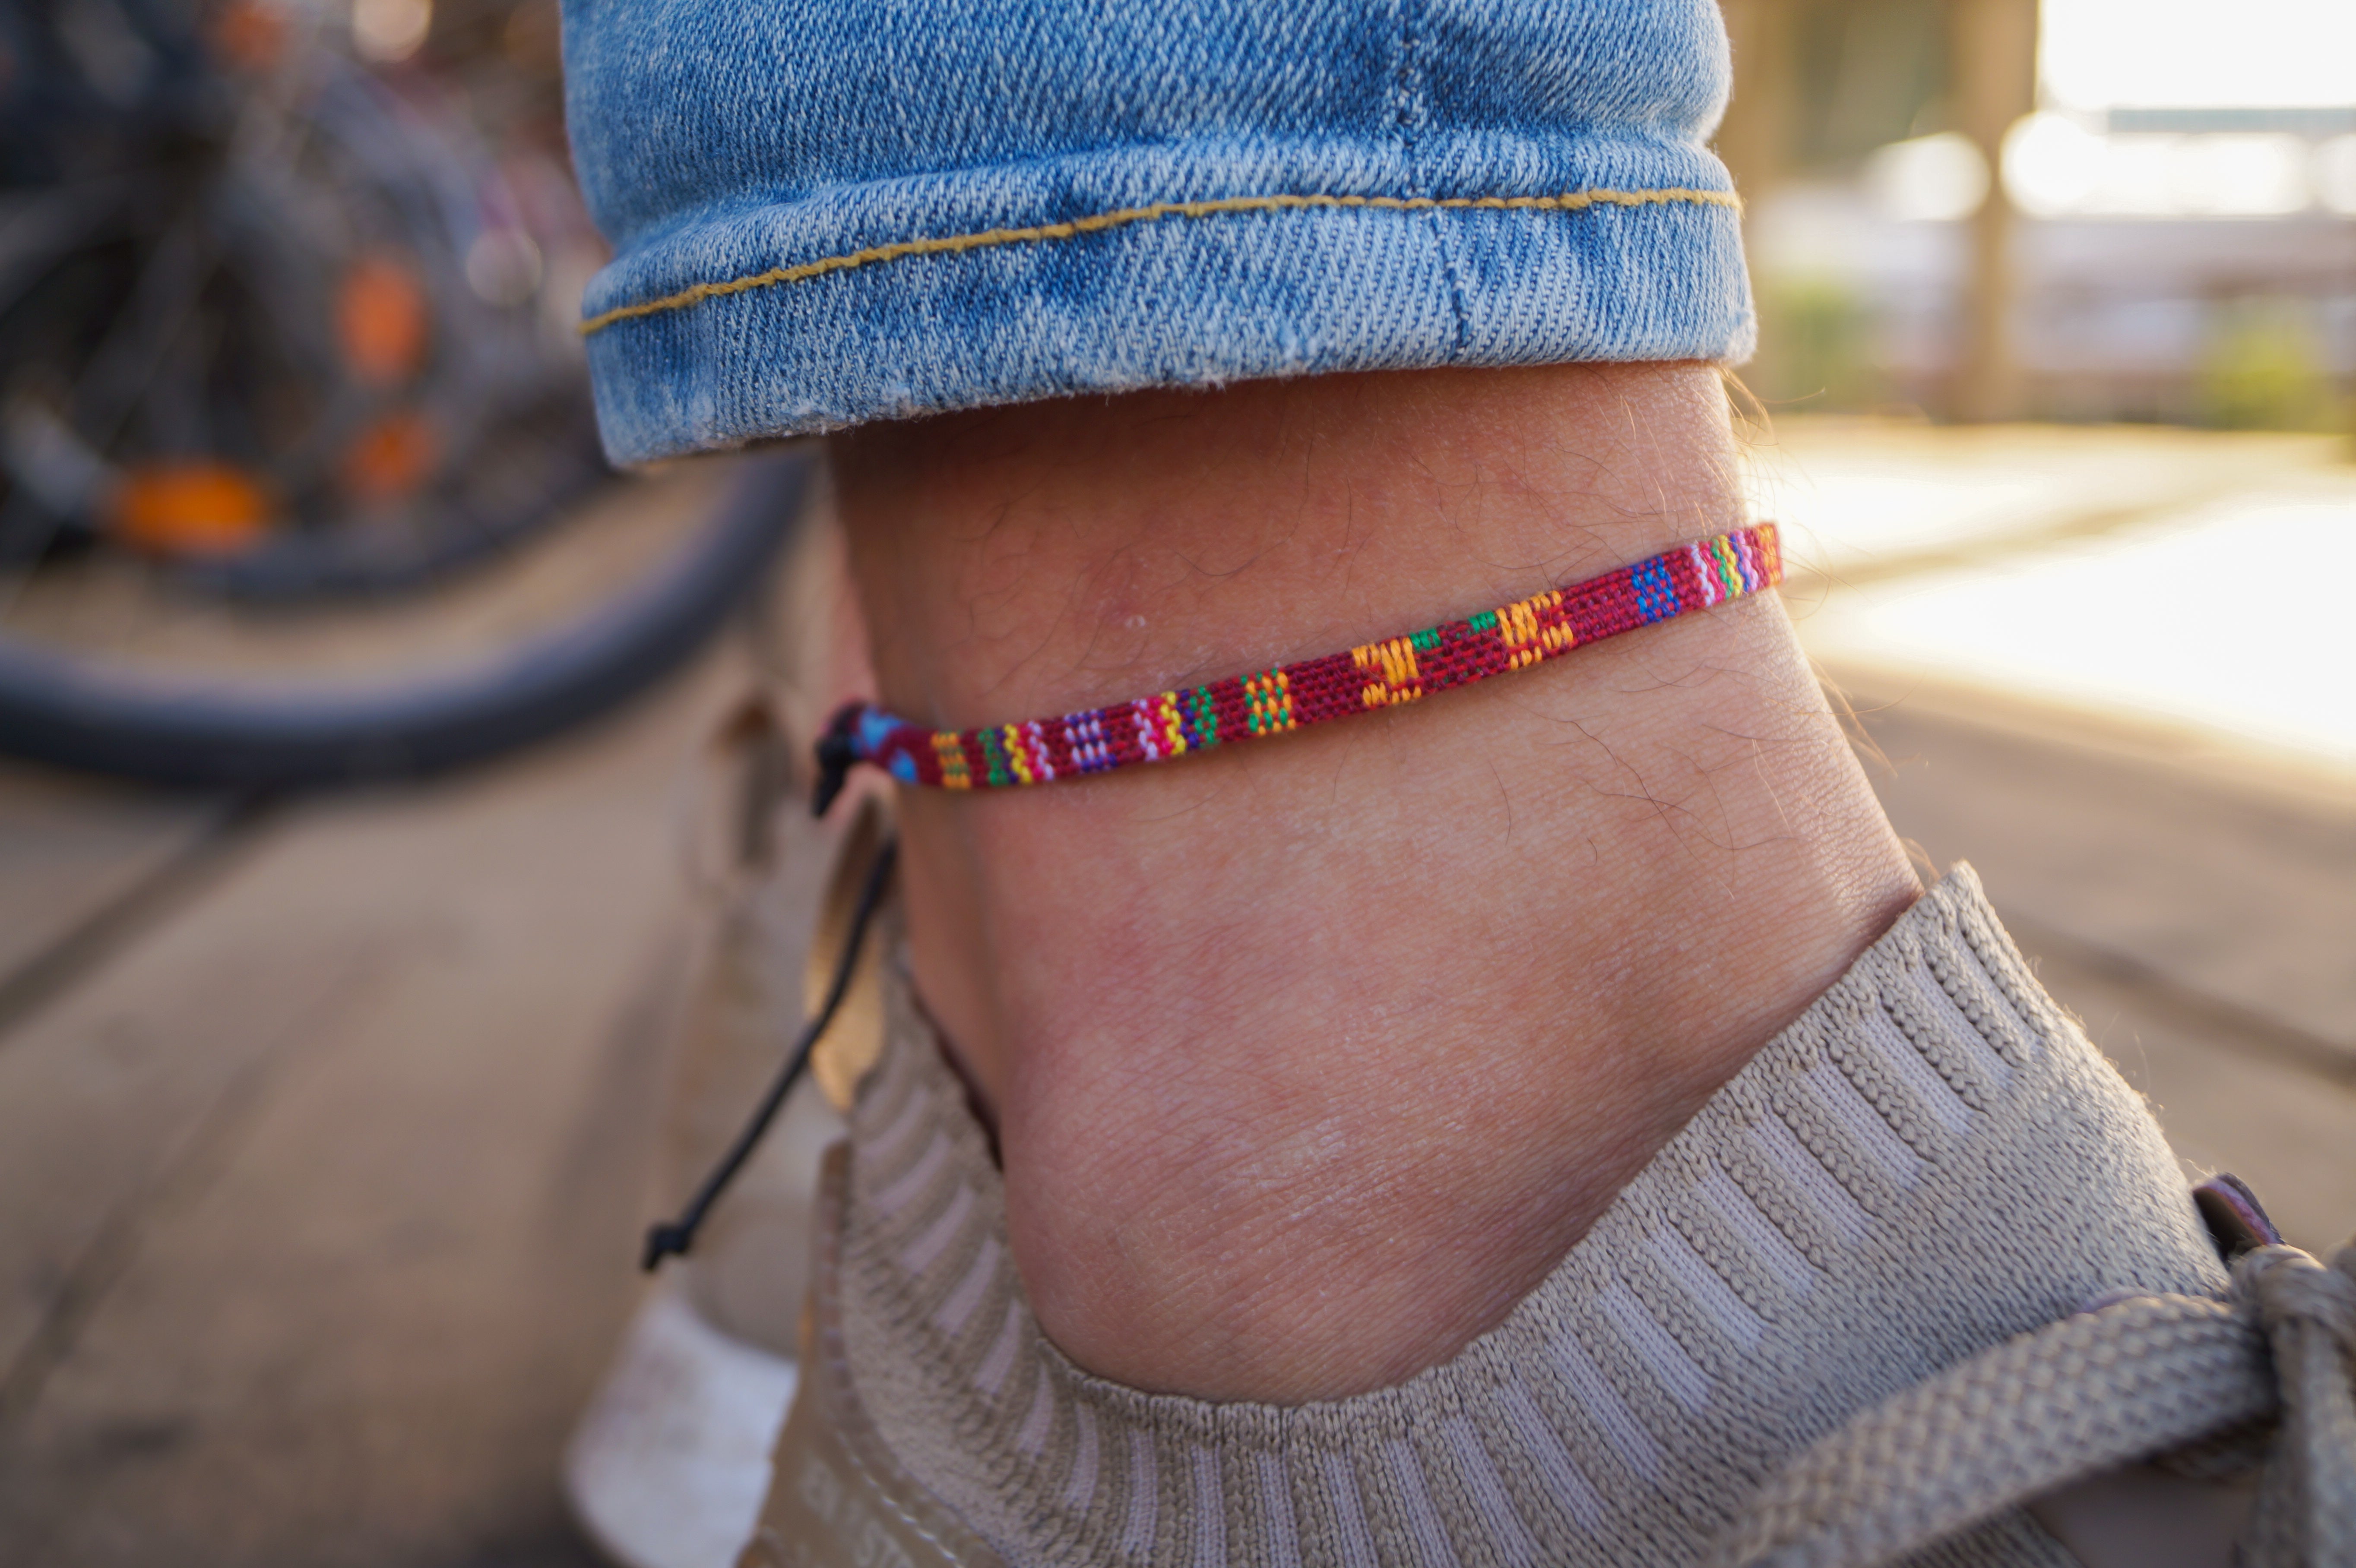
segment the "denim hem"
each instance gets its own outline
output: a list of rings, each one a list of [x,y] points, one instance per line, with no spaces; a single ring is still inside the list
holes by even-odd
[[[621,464],[890,419],[1049,398],[1351,370],[1611,360],[1738,360],[1755,336],[1735,209],[1708,155],[1637,140],[1600,159],[1590,141],[1553,195],[1224,196],[1124,207],[1071,201],[975,204],[977,189],[1005,196],[993,174],[947,176],[965,200],[846,198],[842,193],[736,209],[630,248],[592,291],[587,343],[607,453]]]
[[[1275,195],[1168,202],[1092,214],[1069,220],[894,241],[718,282],[701,282],[657,299],[610,306],[580,324],[584,337],[622,321],[661,314],[758,288],[788,285],[829,273],[927,255],[955,254],[1008,244],[1053,243],[1140,223],[1280,211],[1361,209],[1406,213],[1458,209],[1576,212],[1598,206],[1633,208],[1655,205],[1716,205],[1739,209],[1741,202],[1731,192],[1687,187],[1630,190],[1599,188],[1546,197],[1412,197],[1344,195]]]

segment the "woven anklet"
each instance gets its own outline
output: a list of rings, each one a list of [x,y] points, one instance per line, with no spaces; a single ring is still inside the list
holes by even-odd
[[[1782,581],[1776,527],[1763,523],[1670,549],[1607,573],[1462,620],[1321,657],[1082,712],[962,731],[929,731],[861,701],[844,705],[819,742],[816,810],[825,812],[854,763],[872,763],[904,783],[958,789],[1015,787],[1162,760],[1236,741],[1264,737],[1398,703],[1541,662],[1589,643],[1757,592]]]

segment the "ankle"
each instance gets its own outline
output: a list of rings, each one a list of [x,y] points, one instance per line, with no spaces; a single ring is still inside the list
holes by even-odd
[[[904,799],[911,924],[919,984],[1001,1123],[1012,1246],[1043,1327],[1083,1366],[1131,1383],[1208,1396],[1305,1400],[1383,1385],[1445,1358],[1510,1310],[1693,1111],[1904,908],[1915,887],[1771,599],[1742,603],[1408,709],[1137,773],[1012,795]],[[861,434],[841,449],[842,488],[886,701],[913,719],[957,725],[1078,707],[1369,640],[1598,571],[1740,520],[1730,446],[1713,377],[1696,367],[1365,377],[1047,406]]]

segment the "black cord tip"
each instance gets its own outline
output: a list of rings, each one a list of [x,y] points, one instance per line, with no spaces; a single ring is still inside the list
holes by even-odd
[[[818,770],[812,802],[812,816],[823,817],[845,786],[850,770],[857,759],[849,741],[830,736],[819,741],[817,748]]]
[[[647,1233],[640,1264],[642,1272],[652,1274],[668,1255],[687,1255],[693,1235],[693,1227],[675,1222],[664,1222],[652,1225]]]
[[[841,708],[815,746],[818,771],[813,792],[813,816],[824,816],[845,786],[851,768],[861,760],[851,733],[864,705],[854,701]]]

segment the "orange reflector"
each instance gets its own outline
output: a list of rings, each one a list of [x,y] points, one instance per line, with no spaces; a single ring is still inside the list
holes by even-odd
[[[401,411],[383,416],[367,427],[344,453],[339,471],[344,488],[357,502],[377,504],[396,500],[418,489],[431,477],[439,453],[439,443],[426,417],[413,411]]]
[[[420,283],[405,265],[387,256],[366,258],[350,268],[341,280],[337,304],[337,336],[347,365],[357,380],[372,385],[392,385],[410,379],[423,363],[429,335],[428,304]]]
[[[215,13],[207,34],[216,58],[234,69],[259,75],[272,70],[284,55],[288,22],[277,6],[262,0],[230,0]]]
[[[252,476],[229,465],[200,461],[137,468],[127,475],[111,497],[109,522],[116,534],[139,547],[174,554],[217,555],[234,553],[252,546],[265,531],[271,516],[268,497]]]

